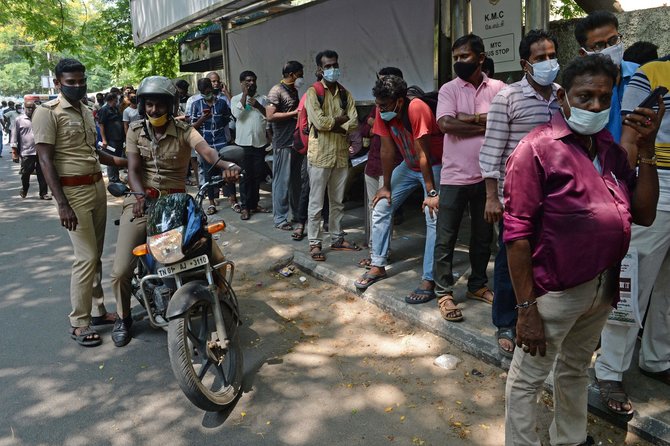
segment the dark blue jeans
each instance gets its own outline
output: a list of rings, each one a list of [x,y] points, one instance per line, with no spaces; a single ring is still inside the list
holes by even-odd
[[[499,250],[495,259],[494,276],[494,299],[492,307],[492,320],[494,325],[499,328],[515,327],[517,318],[516,299],[509,272],[507,258],[506,247],[503,241],[503,223],[501,219],[499,226],[499,237],[498,242]]]

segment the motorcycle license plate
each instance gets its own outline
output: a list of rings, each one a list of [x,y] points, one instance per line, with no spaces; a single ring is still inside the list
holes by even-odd
[[[157,272],[160,277],[166,277],[192,269],[203,266],[209,263],[208,255],[202,255],[197,257],[169,266],[158,268]]]

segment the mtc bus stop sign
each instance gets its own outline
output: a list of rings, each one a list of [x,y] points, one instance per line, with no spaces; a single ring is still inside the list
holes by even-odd
[[[486,55],[494,60],[496,72],[520,71],[518,48],[522,36],[521,17],[522,11],[521,0],[472,0],[471,6],[472,14],[472,25],[473,33],[479,36],[483,39]]]

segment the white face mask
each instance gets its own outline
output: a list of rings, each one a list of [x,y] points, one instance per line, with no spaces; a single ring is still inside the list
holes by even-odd
[[[535,82],[541,86],[547,86],[551,85],[557,76],[560,66],[557,59],[551,59],[531,64],[534,73],[532,75],[529,71],[528,74]]]
[[[594,51],[589,51],[583,50],[590,55],[595,54],[599,54],[610,57],[610,58],[615,65],[620,66],[622,62],[623,58],[624,49],[623,42],[621,42],[616,45],[611,46],[604,49],[598,52]]]
[[[566,118],[562,107],[560,109],[568,125],[575,133],[583,135],[592,135],[597,133],[603,129],[609,121],[610,108],[608,108],[599,112],[590,112],[590,111],[570,106],[566,93],[565,99],[570,110],[570,117]]]
[[[294,83],[294,87],[297,89],[302,87],[304,84],[304,78],[302,77],[298,78],[297,78]]]

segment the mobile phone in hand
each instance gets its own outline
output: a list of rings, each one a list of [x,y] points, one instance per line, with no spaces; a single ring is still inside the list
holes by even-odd
[[[638,108],[652,108],[657,105],[659,97],[664,97],[668,92],[668,88],[661,86],[659,86],[650,93],[638,106]]]

